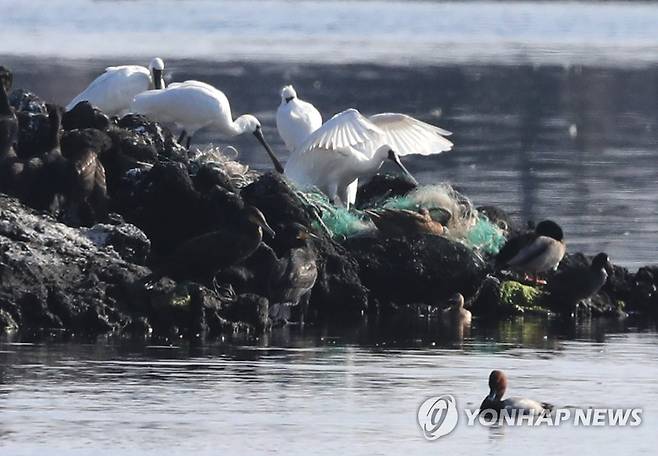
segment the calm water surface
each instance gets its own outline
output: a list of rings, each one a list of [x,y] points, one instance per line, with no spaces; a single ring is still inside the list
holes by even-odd
[[[472,334],[460,343],[440,339],[435,327],[416,328],[414,338],[402,333],[384,336],[378,330],[362,328],[343,335],[327,331],[275,332],[257,345],[151,346],[108,340],[91,343],[46,341],[26,344],[5,339],[0,345],[0,453],[9,455],[46,454],[364,454],[436,453],[451,454],[465,449],[474,454],[496,454],[532,448],[533,454],[613,455],[618,454],[654,454],[657,443],[658,404],[658,335],[618,323],[594,323],[566,328],[540,321],[503,323],[494,328],[473,328]],[[416,407],[428,396],[450,393],[456,396],[460,406],[478,406],[487,391],[487,375],[493,367],[506,370],[510,379],[510,394],[525,395],[565,406],[644,407],[644,424],[635,428],[493,428],[458,426],[453,434],[431,443],[424,441],[416,424]]]

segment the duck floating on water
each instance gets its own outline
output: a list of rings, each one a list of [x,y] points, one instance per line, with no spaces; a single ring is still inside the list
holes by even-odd
[[[363,211],[368,215],[380,232],[387,236],[405,236],[421,234],[440,236],[446,232],[445,226],[439,221],[434,220],[430,212],[427,208],[420,208],[418,212],[404,209],[387,209],[369,210]],[[448,215],[447,219],[443,217],[446,222],[450,218]]]
[[[514,411],[538,415],[551,412],[554,406],[545,402],[539,402],[531,399],[514,397],[503,399],[508,384],[506,375],[501,370],[494,370],[490,373],[489,382],[490,393],[485,398],[480,406],[480,413],[484,413],[488,410],[499,412],[504,409],[511,412]]]
[[[103,74],[99,75],[88,87],[70,101],[66,107],[67,111],[71,110],[80,102],[87,101],[108,115],[116,115],[121,116],[126,114],[135,96],[152,88],[159,89],[164,88],[164,81],[162,75],[164,68],[164,62],[159,58],[154,58],[150,63],[148,68],[137,65],[128,65],[108,67]]]
[[[464,296],[460,293],[454,293],[448,301],[449,307],[443,309],[441,316],[444,323],[449,324],[470,325],[472,319],[472,315],[470,311],[464,308]]]
[[[502,268],[507,268],[527,274],[534,274],[541,273],[557,268],[566,251],[566,246],[563,240],[563,231],[558,224],[550,220],[545,220],[536,225],[535,231],[510,238],[499,252],[496,258],[497,265]]]

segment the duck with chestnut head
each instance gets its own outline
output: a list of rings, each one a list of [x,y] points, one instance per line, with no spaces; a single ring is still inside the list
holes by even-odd
[[[553,405],[543,402],[539,402],[531,399],[516,397],[503,398],[508,384],[507,377],[501,370],[495,370],[490,373],[489,380],[489,385],[490,391],[483,401],[480,407],[480,414],[490,410],[498,412],[504,409],[510,411],[516,410],[518,412],[534,414],[550,413],[553,409]]]

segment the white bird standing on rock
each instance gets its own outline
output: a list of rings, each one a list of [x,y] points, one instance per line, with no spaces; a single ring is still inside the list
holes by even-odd
[[[164,61],[159,58],[154,58],[147,68],[136,65],[129,65],[110,67],[106,68],[105,72],[97,77],[86,89],[69,102],[66,107],[67,111],[72,110],[79,102],[87,101],[108,115],[122,115],[126,113],[136,95],[153,88],[158,89],[164,88],[164,81],[162,76],[164,68]]]
[[[382,113],[366,118],[355,109],[349,109],[337,114],[312,133],[294,150],[285,167],[285,174],[298,185],[302,187],[315,187],[322,191],[336,204],[342,204],[348,207],[355,202],[358,178],[375,173],[387,158],[393,161],[412,181],[416,182],[398,158],[410,154],[431,155],[451,150],[453,143],[444,137],[452,133],[438,127],[425,123],[407,115],[398,113]]]
[[[232,137],[247,133],[253,133],[264,147],[278,172],[283,172],[283,168],[263,136],[260,122],[253,115],[244,114],[233,121],[229,101],[223,92],[208,84],[198,81],[187,81],[180,83],[171,84],[166,89],[143,92],[135,97],[131,107],[132,112],[145,115],[154,121],[174,123],[184,130],[181,135],[181,141],[185,134],[189,135],[187,145],[188,149],[192,137],[197,131],[205,127],[213,127],[227,137]]]
[[[322,117],[319,111],[312,104],[298,98],[295,90],[291,84],[282,88],[281,93],[281,103],[277,109],[276,118],[276,123],[278,132],[290,152],[293,152],[309,135],[322,126]]]

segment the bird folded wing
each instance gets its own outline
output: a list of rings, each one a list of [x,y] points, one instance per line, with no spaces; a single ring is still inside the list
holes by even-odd
[[[551,239],[543,236],[539,236],[530,244],[519,250],[519,251],[512,259],[508,261],[508,266],[514,266],[526,264],[534,260],[545,253],[550,247],[551,243],[555,241]]]
[[[370,117],[370,121],[382,130],[386,136],[386,144],[400,155],[418,154],[423,155],[431,155],[451,150],[454,144],[444,137],[452,134],[451,132],[418,120],[405,114],[395,113],[382,113]]]
[[[309,136],[300,146],[299,153],[304,153],[317,148],[337,151],[347,153],[346,149],[366,143],[385,134],[381,130],[355,109],[349,109],[335,115]]]

